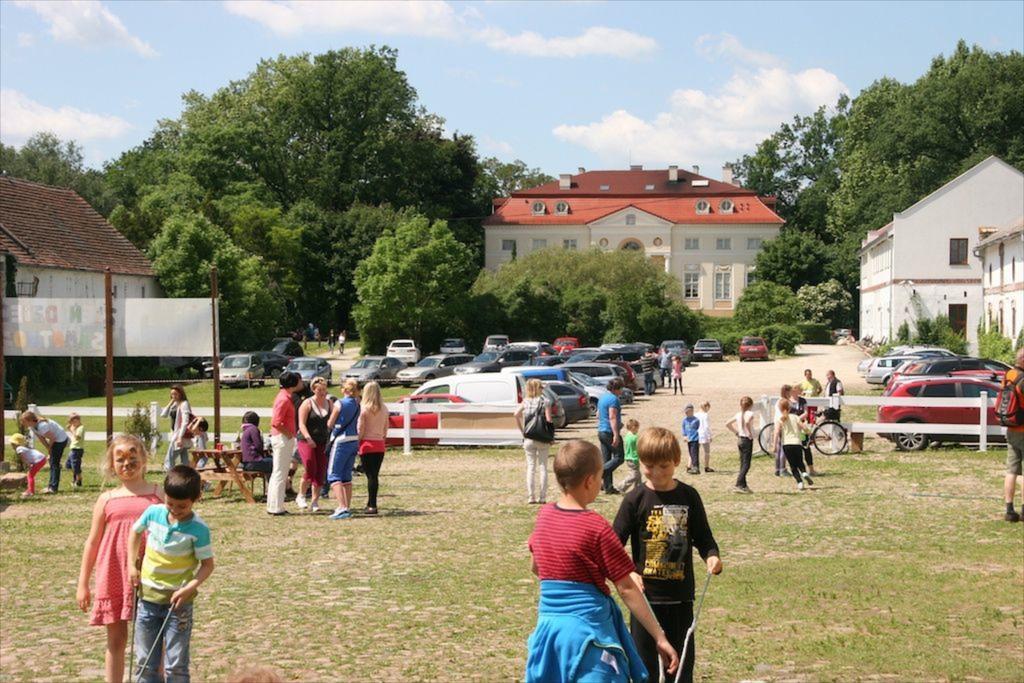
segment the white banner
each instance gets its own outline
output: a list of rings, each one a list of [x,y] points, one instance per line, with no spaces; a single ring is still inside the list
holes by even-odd
[[[105,357],[105,307],[103,298],[71,299],[18,298],[5,300],[3,304],[3,334],[4,354],[8,356],[51,356],[55,357],[86,356]],[[162,298],[114,299],[113,324],[113,356],[210,356],[212,349],[212,329],[211,300],[206,298],[167,299]]]

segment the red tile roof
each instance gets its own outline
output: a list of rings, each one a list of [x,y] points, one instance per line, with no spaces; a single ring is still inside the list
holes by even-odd
[[[672,223],[711,224],[749,224],[753,223],[784,224],[783,220],[774,212],[774,198],[757,196],[754,191],[706,178],[680,169],[677,182],[669,182],[668,170],[646,171],[592,171],[572,176],[570,189],[560,190],[558,180],[537,187],[512,193],[511,197],[495,199],[493,214],[484,220],[484,225],[577,225],[590,223],[629,207],[652,214]],[[727,197],[734,203],[733,213],[721,213],[719,203]],[[695,206],[699,200],[706,200],[710,206],[708,213],[698,214]],[[569,213],[562,215],[556,214],[556,206],[561,200],[569,204]],[[533,203],[544,201],[545,213],[538,215],[533,214]],[[707,181],[708,187],[693,187],[693,180]],[[606,184],[609,190],[599,189]]]
[[[9,253],[21,264],[71,270],[100,271],[109,266],[113,273],[129,275],[155,276],[151,264],[145,255],[72,190],[44,185],[0,175],[0,249]]]

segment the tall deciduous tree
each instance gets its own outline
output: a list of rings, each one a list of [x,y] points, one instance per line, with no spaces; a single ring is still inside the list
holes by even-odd
[[[82,149],[74,140],[63,141],[52,133],[42,132],[31,136],[19,150],[14,147],[0,144],[0,172],[13,177],[53,186],[72,189],[85,199],[96,211],[105,216],[109,215],[115,204],[115,199],[109,191],[102,172],[84,167]]]

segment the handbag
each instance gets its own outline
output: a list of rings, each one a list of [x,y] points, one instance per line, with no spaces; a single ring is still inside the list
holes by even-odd
[[[546,417],[545,404],[542,402],[538,402],[536,409],[529,413],[526,417],[523,433],[524,437],[532,440],[546,443],[550,443],[554,441],[554,426]]]

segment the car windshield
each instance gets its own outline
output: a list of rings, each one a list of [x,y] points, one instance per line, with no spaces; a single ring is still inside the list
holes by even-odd
[[[251,364],[250,356],[229,356],[224,359],[223,364],[223,368],[248,368]]]
[[[580,383],[587,386],[605,386],[605,383],[600,381],[596,380],[590,376],[575,372],[570,375]]]
[[[495,360],[499,355],[495,352],[483,352],[474,357],[473,362],[489,362]]]
[[[578,354],[574,354],[571,359],[575,362],[583,362],[595,359],[602,353],[600,352],[585,352]]]
[[[717,349],[719,346],[718,342],[714,341],[700,341],[696,343],[695,348],[704,348]]]
[[[461,339],[453,338],[443,340],[442,346],[459,346],[463,345],[463,341]]]
[[[759,338],[746,337],[741,340],[741,345],[748,346],[758,346],[763,345],[763,341]]]
[[[408,348],[413,347],[413,343],[409,341],[393,341],[391,346],[395,348]]]
[[[380,358],[372,357],[368,357],[370,358],[365,358],[358,361],[352,366],[353,369],[358,368],[365,368],[378,367],[380,362]]]
[[[575,344],[575,340],[570,338],[559,338],[554,341],[555,345]]]
[[[423,359],[416,363],[416,367],[425,367],[430,368],[437,367],[441,360],[441,358],[435,357],[428,357]]]
[[[315,370],[317,366],[317,361],[313,360],[306,361],[294,361],[288,365],[290,370],[301,371]]]

